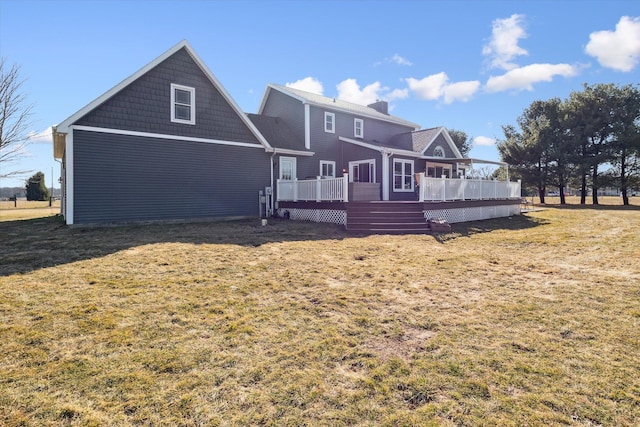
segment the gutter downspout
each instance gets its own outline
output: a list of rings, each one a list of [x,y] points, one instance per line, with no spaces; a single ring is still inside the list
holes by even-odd
[[[270,203],[271,216],[275,213],[274,206],[274,200],[276,196],[276,189],[274,186],[274,158],[276,154],[275,149],[270,157],[270,182],[272,190],[272,193]]]

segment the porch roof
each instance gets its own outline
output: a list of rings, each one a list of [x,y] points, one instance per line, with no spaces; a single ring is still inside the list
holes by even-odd
[[[503,166],[507,165],[507,163],[498,161],[487,160],[475,158],[452,158],[432,157],[422,156],[421,159],[432,160],[436,162],[445,162],[466,164],[471,165],[475,163],[486,164],[490,164],[494,165]]]
[[[456,157],[452,158],[448,158],[428,156],[424,156],[419,152],[391,147],[375,140],[356,140],[351,138],[339,137],[341,141],[367,148],[380,152],[410,157],[438,162],[470,164],[476,163],[485,164],[490,164],[502,166],[507,165],[507,163],[503,162],[473,158]]]

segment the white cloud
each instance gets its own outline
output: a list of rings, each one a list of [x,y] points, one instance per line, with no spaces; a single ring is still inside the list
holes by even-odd
[[[518,44],[519,40],[526,37],[527,35],[522,25],[523,15],[518,14],[514,14],[507,18],[494,20],[492,24],[492,35],[489,43],[484,46],[482,52],[489,60],[490,68],[498,68],[508,70],[515,69],[518,65],[512,62],[515,57],[528,54],[527,50],[521,48]]]
[[[469,100],[473,94],[477,91],[480,86],[480,82],[476,81],[466,81],[454,83],[449,83],[449,79],[445,71],[437,74],[431,75],[419,80],[414,78],[409,78],[405,79],[411,91],[415,93],[419,98],[427,100],[435,100],[443,98],[445,104],[449,104],[457,100],[465,102]]]
[[[361,89],[356,79],[347,79],[337,84],[338,96],[339,99],[363,105],[367,105],[375,102],[381,98],[380,94],[383,89],[380,82],[375,82],[366,86]]]
[[[406,99],[409,95],[409,90],[405,88],[406,89],[395,89],[388,93],[382,96],[382,100],[383,99],[387,101],[392,101],[398,99]]]
[[[411,66],[414,64],[406,58],[396,53],[391,57],[387,57],[383,60],[379,62],[374,63],[375,67],[379,66],[383,64],[394,64],[406,66]]]
[[[599,31],[591,33],[589,37],[590,41],[586,46],[585,51],[588,55],[595,57],[602,66],[620,71],[627,72],[631,71],[640,61],[640,17],[631,18],[627,16],[623,16],[616,25],[615,31]]]
[[[407,78],[406,80],[412,92],[414,92],[419,98],[427,100],[435,100],[441,97],[443,92],[443,87],[449,79],[445,72],[442,72],[437,74],[431,75],[419,80],[414,78]]]
[[[403,57],[396,53],[392,57],[387,59],[387,62],[396,63],[394,64],[409,66],[413,65],[412,62]]]
[[[577,67],[567,64],[532,64],[530,65],[513,69],[503,75],[490,77],[485,86],[486,92],[499,92],[509,90],[533,90],[533,84],[544,81],[549,82],[556,76],[561,76],[568,77],[576,75],[578,71]]]
[[[309,77],[304,78],[291,83],[287,82],[284,86],[309,92],[318,94],[322,96],[324,91],[322,83],[317,79],[309,76]]]
[[[484,136],[479,136],[474,138],[474,144],[478,146],[494,146],[496,142],[496,140],[492,138]]]
[[[444,100],[445,104],[450,104],[457,100],[464,102],[469,101],[473,94],[477,91],[480,86],[480,81],[464,81],[451,84],[444,86],[443,90],[444,96]]]
[[[30,142],[35,143],[46,143],[53,144],[52,129],[53,128],[49,127],[44,130],[40,132],[32,131],[28,132],[27,137]]]

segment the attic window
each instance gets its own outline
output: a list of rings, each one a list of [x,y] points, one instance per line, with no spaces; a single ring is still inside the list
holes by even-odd
[[[195,88],[175,84],[171,84],[171,121],[175,123],[188,124],[195,125]]]
[[[440,146],[436,146],[433,152],[433,156],[436,157],[440,157],[444,158],[445,157],[445,153],[444,149]]]

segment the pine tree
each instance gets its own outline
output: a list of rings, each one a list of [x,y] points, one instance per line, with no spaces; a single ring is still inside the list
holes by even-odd
[[[45,176],[42,172],[38,172],[26,181],[26,196],[28,201],[45,201],[49,199],[50,193],[46,186],[45,181]]]

